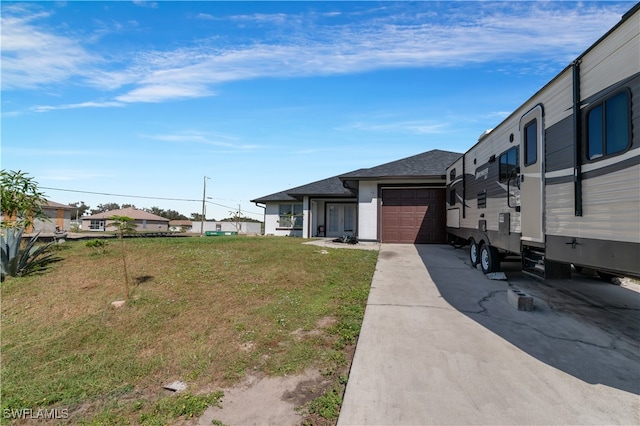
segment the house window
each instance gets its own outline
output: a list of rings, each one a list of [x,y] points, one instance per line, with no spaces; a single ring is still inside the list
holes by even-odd
[[[511,177],[513,172],[518,166],[518,151],[517,147],[513,147],[508,150],[500,155],[499,160],[499,180],[502,182],[507,181]]]
[[[536,163],[537,161],[538,142],[537,127],[537,121],[538,120],[534,119],[525,126],[524,133],[524,161],[525,167]]]
[[[591,108],[587,115],[587,156],[589,160],[593,160],[619,153],[627,149],[630,144],[630,132],[629,95],[627,91],[623,91],[607,99]]]
[[[279,204],[279,228],[285,228],[302,229],[303,223],[303,209],[301,203],[294,203],[290,204]]]
[[[105,220],[100,220],[92,219],[90,222],[89,229],[92,230],[101,230],[101,231],[105,230]]]

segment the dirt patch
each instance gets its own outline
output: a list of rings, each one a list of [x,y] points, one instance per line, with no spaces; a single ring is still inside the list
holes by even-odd
[[[231,388],[223,390],[225,394],[222,403],[223,408],[209,407],[198,420],[198,425],[211,425],[213,420],[217,420],[226,425],[299,425],[304,417],[294,409],[321,395],[331,384],[330,379],[324,378],[317,370],[309,369],[300,375],[283,377],[264,377],[248,376],[239,384]]]
[[[336,386],[336,378],[340,376],[348,376],[355,352],[356,345],[349,345],[343,349],[348,363],[329,374],[325,371],[323,375],[316,369],[309,369],[300,375],[281,377],[248,376],[240,383],[224,390],[225,395],[222,401],[222,408],[210,406],[198,420],[198,425],[211,425],[213,420],[219,421],[223,424],[231,426],[260,425],[295,426],[302,424],[312,424],[318,426],[335,426],[336,420],[328,420],[316,414],[303,413],[299,408],[322,395]],[[334,320],[328,316],[324,325],[330,325]],[[344,384],[339,391],[344,393]]]

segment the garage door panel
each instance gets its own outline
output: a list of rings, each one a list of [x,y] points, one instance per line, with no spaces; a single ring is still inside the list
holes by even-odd
[[[446,222],[445,191],[441,189],[419,188],[405,188],[401,189],[382,189],[382,241],[392,243],[446,243],[446,233],[445,226]]]

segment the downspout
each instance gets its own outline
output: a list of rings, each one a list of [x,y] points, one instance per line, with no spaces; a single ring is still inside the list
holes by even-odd
[[[263,216],[262,235],[264,235],[266,231],[266,204],[263,206],[256,202],[254,204],[258,207],[263,209]]]
[[[582,132],[582,121],[580,103],[580,64],[581,60],[579,59],[573,62],[573,108],[574,162],[574,216],[583,216],[582,189],[582,173],[581,168],[583,155]]]

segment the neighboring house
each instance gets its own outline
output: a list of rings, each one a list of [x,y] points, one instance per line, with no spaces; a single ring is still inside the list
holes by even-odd
[[[68,231],[71,223],[71,214],[75,208],[70,206],[47,200],[46,204],[42,205],[42,212],[49,218],[48,220],[40,219],[35,219],[33,225],[25,229],[25,233],[32,233],[39,232],[50,233],[55,232],[57,227],[61,231]],[[10,222],[16,220],[9,218],[5,219],[4,214],[1,220]]]
[[[212,231],[219,232],[236,232],[241,235],[256,235],[261,234],[261,228],[262,224],[259,222],[246,222],[242,221],[237,223],[232,221],[205,221],[204,224],[200,221],[194,221],[192,229],[188,232],[199,234],[202,232]]]
[[[374,241],[390,243],[445,243],[446,239],[445,169],[463,154],[433,149],[427,152],[374,167],[355,171],[251,200],[265,209],[265,234],[310,237],[337,237],[350,234],[362,241]]]
[[[193,222],[190,220],[171,220],[169,223],[169,231],[174,232],[192,232]]]
[[[113,210],[92,215],[82,217],[82,229],[90,231],[115,231],[114,227],[110,226],[114,221],[109,219],[114,216],[124,216],[133,219],[133,224],[137,232],[168,232],[170,220],[148,212],[129,207],[129,208]]]

